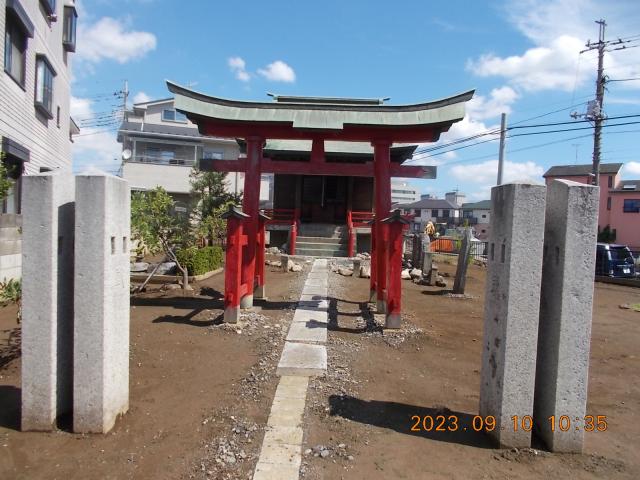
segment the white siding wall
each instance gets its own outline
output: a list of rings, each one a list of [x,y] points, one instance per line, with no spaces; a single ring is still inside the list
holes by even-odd
[[[0,72],[0,135],[8,137],[30,150],[30,162],[26,163],[25,174],[39,173],[40,167],[71,170],[71,143],[69,139],[70,121],[70,69],[69,61],[73,54],[68,54],[63,50],[62,39],[64,1],[58,0],[56,4],[58,20],[49,25],[41,9],[39,0],[20,0],[35,28],[34,38],[28,38],[26,56],[25,89],[23,90],[4,70],[4,54],[2,58],[3,66]],[[55,70],[57,74],[53,82],[53,102],[52,107],[53,119],[43,118],[36,110],[34,104],[36,54],[44,54]],[[2,31],[0,42],[4,53],[6,10],[6,0],[0,0],[0,27]],[[61,112],[60,128],[56,123],[56,110],[59,105]]]

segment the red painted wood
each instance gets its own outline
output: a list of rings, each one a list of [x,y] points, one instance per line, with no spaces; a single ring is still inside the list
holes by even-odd
[[[355,234],[352,213],[350,209],[347,212],[347,217],[348,239],[348,257],[354,257],[354,252]]]
[[[389,233],[389,272],[387,300],[387,315],[396,314],[401,314],[401,283],[402,261],[403,234],[404,224],[399,222],[395,222],[388,225]]]
[[[266,229],[266,221],[261,217],[259,217],[256,258],[255,275],[255,284],[258,286],[265,286],[265,253],[266,237],[265,233]]]
[[[375,192],[375,205],[376,213],[375,224],[377,239],[376,259],[377,265],[377,299],[382,302],[386,301],[387,277],[388,272],[387,267],[388,260],[387,251],[387,225],[380,222],[390,214],[391,204],[390,147],[390,142],[374,142]]]
[[[243,195],[243,212],[249,217],[245,223],[245,232],[248,238],[251,239],[244,250],[242,272],[242,282],[249,285],[248,296],[253,294],[255,276],[256,254],[258,226],[260,183],[261,178],[260,163],[262,156],[262,150],[264,139],[257,137],[250,137],[246,139],[247,145],[247,153]]]
[[[298,227],[300,220],[300,213],[299,209],[294,209],[294,217],[291,226],[290,234],[289,239],[289,255],[296,255],[296,248]]]
[[[370,264],[370,292],[376,292],[377,297],[377,269],[376,267],[377,263],[376,248],[377,246],[375,223],[371,225],[371,241]],[[373,300],[373,298],[370,299]]]
[[[261,173],[293,174],[310,175],[352,176],[369,177],[375,177],[374,166],[372,162],[362,164],[297,162],[289,161],[274,161],[264,157],[260,163]],[[245,172],[247,167],[246,159],[230,160],[219,160],[201,159],[199,168],[204,171],[233,172]],[[423,178],[425,172],[421,166],[409,165],[402,165],[393,162],[389,168],[391,177],[416,178]]]
[[[344,125],[343,130],[307,130],[294,128],[291,123],[280,123],[282,124],[238,121],[236,122],[202,118],[198,121],[200,133],[206,136],[214,136],[230,138],[246,138],[251,136],[275,139],[301,139],[312,140],[316,138],[321,138],[328,140],[361,141],[365,142],[382,140],[396,142],[413,142],[420,143],[437,141],[441,133],[446,131],[450,128],[450,124],[418,126],[370,126]]]
[[[224,303],[225,309],[229,307],[239,307],[241,294],[240,290],[241,282],[242,237],[242,220],[232,217],[227,220],[227,245],[225,263],[225,294]]]

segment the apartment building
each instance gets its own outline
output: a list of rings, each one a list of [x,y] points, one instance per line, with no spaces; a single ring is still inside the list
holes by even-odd
[[[601,163],[600,168],[600,176],[599,181],[600,189],[598,227],[599,231],[608,226],[615,237],[615,242],[627,245],[635,251],[640,251],[640,180],[621,180],[622,163]],[[587,163],[582,165],[573,165],[553,166],[543,175],[548,185],[554,179],[566,179],[581,183],[591,183],[592,175],[592,165]]]
[[[188,208],[190,201],[190,174],[194,165],[201,159],[237,160],[242,154],[242,147],[236,140],[204,136],[199,133],[197,126],[190,122],[185,115],[175,110],[172,98],[133,104],[132,110],[128,111],[118,133],[117,139],[122,145],[122,177],[129,181],[133,190],[148,190],[161,186],[173,197],[178,208]],[[263,175],[260,196],[261,203],[264,208],[271,208],[273,196],[273,175]],[[242,193],[244,180],[243,173],[227,173],[226,182],[227,192]]]
[[[78,128],[70,116],[71,54],[75,51],[77,15],[74,0],[0,0],[0,26],[4,33],[1,38],[3,53],[3,71],[0,75],[0,128],[1,148],[9,174],[15,181],[11,191],[1,206],[0,227],[0,279],[20,277],[20,257],[21,245],[19,232],[20,222],[20,179],[22,175],[57,170],[71,170],[72,164],[71,148],[73,135],[78,133]]]
[[[395,180],[391,180],[391,200],[392,204],[400,204],[411,203],[420,200],[420,195],[416,188],[409,183],[405,181]]]

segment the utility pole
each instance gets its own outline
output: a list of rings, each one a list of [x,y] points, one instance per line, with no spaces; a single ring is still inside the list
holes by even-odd
[[[120,92],[118,93],[122,94],[123,98],[123,120],[127,122],[127,104],[129,93],[128,84],[128,80],[124,79],[124,89]]]
[[[498,166],[497,185],[501,185],[503,182],[504,153],[505,148],[506,130],[506,113],[502,113],[501,116],[500,142],[499,151],[499,161]]]
[[[593,177],[592,182],[595,186],[599,186],[600,168],[601,140],[602,126],[604,120],[603,107],[605,80],[603,73],[603,67],[605,48],[605,31],[606,23],[604,19],[595,22],[599,24],[599,42],[594,46],[598,51],[598,65],[596,85],[596,104],[594,110],[594,140],[592,173]],[[587,47],[592,47],[589,41]]]

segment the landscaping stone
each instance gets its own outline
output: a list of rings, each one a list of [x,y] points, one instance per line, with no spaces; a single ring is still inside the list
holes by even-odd
[[[131,263],[130,271],[133,272],[147,272],[149,268],[150,264],[146,262],[136,262],[132,264]]]

